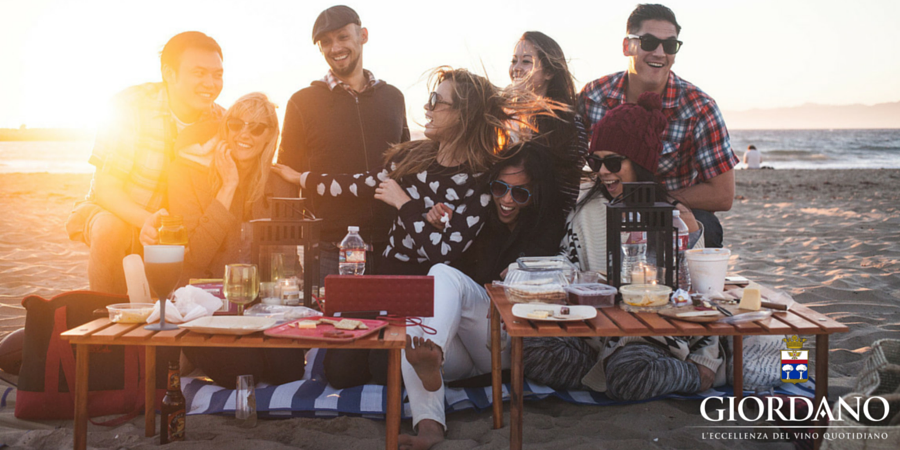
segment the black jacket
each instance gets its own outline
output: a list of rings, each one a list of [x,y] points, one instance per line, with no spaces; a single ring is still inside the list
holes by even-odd
[[[332,91],[324,81],[314,81],[310,86],[295,93],[287,104],[278,161],[300,172],[310,171],[321,174],[355,174],[377,169],[383,166],[384,153],[391,145],[410,140],[403,95],[397,88],[381,81],[355,97],[339,86]],[[315,214],[323,219],[322,241],[339,242],[347,232],[347,225],[359,226],[362,237],[369,244],[383,243],[387,237],[391,214],[390,207],[383,203],[369,199],[345,198],[324,200],[311,195],[304,195],[309,201]]]

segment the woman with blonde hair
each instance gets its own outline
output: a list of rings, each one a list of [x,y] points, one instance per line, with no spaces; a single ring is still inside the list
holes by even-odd
[[[176,158],[169,170],[168,179],[169,213],[182,216],[188,233],[188,251],[185,255],[182,285],[192,278],[223,278],[225,264],[241,262],[241,228],[243,223],[256,218],[267,217],[265,192],[281,179],[269,175],[279,135],[279,126],[274,104],[262,93],[251,93],[240,98],[227,111],[221,121],[196,124],[184,129],[176,142]],[[189,360],[220,386],[234,388],[237,375],[249,374],[272,383],[279,384],[301,379],[304,371],[304,351],[291,349],[220,349],[186,346],[183,350]]]
[[[426,275],[432,266],[439,263],[450,264],[468,249],[487,221],[491,200],[488,177],[483,175],[496,163],[517,127],[529,127],[522,117],[554,113],[550,103],[510,90],[502,90],[487,80],[464,69],[441,67],[433,71],[429,81],[432,91],[425,106],[425,139],[395,145],[385,153],[385,168],[359,174],[327,174],[299,173],[286,166],[276,164],[273,168],[280,176],[304,189],[304,194],[326,197],[353,196],[380,200],[396,209],[386,248],[375,265],[380,274],[407,275]],[[386,384],[386,352],[370,352],[366,350],[332,350],[325,355],[325,376],[333,387],[341,389],[372,382]],[[441,229],[425,218],[435,206],[447,208],[447,221]]]

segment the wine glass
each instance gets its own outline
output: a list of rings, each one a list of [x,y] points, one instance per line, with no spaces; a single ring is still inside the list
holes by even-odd
[[[178,284],[182,274],[184,255],[184,246],[178,245],[149,245],[144,247],[144,266],[149,285],[160,301],[160,323],[146,326],[145,329],[158,331],[178,329],[174,324],[165,324],[165,311],[166,301],[171,295],[174,289]]]
[[[238,305],[238,315],[243,315],[244,305],[253,301],[257,297],[259,290],[259,278],[257,266],[253,264],[229,264],[225,266],[224,288],[225,296],[228,301]]]

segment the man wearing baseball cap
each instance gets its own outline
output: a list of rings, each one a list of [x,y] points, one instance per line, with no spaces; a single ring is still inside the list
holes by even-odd
[[[410,137],[406,119],[404,98],[401,92],[363,68],[363,45],[368,42],[368,30],[362,26],[359,16],[351,7],[339,5],[327,9],[320,14],[313,25],[312,40],[318,47],[330,69],[322,79],[295,93],[288,102],[285,113],[281,146],[277,161],[301,172],[354,174],[382,168],[384,151],[392,144],[408,141]],[[347,232],[347,226],[359,226],[361,237],[377,251],[383,250],[390,225],[390,207],[382,203],[353,198],[321,200],[306,195],[315,214],[324,220],[321,236],[321,276],[338,273],[338,255],[336,246]],[[376,273],[370,266],[366,273]]]

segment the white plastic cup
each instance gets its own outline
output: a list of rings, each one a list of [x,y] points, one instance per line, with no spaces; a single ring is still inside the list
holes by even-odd
[[[731,253],[729,249],[717,248],[699,249],[687,250],[685,254],[690,273],[692,289],[695,293],[706,294],[724,291],[725,276],[727,272],[729,259]]]

